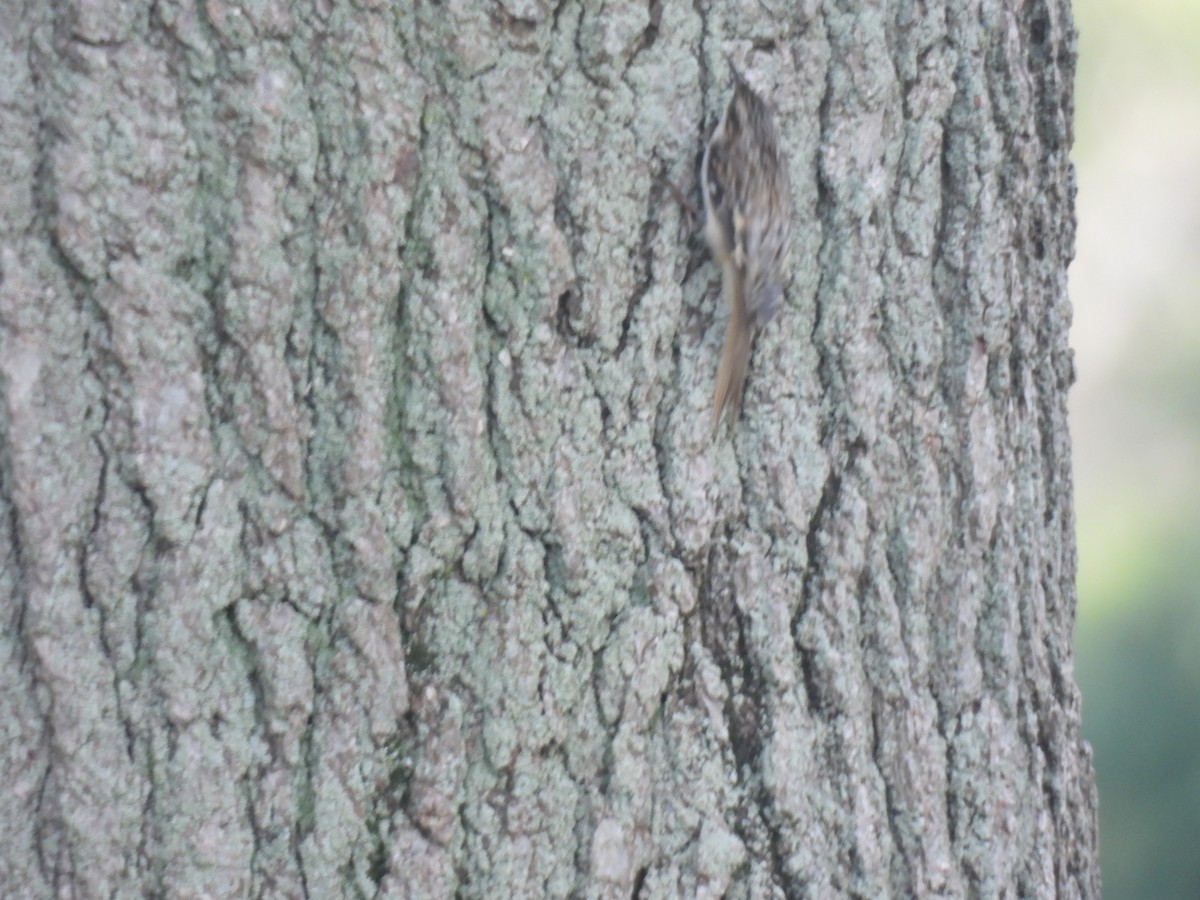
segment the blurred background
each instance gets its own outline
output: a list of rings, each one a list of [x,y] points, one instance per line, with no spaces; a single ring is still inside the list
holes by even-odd
[[[1075,472],[1079,559],[1079,607],[1076,674],[1084,696],[1084,734],[1093,744],[1100,797],[1101,860],[1104,898],[1200,898],[1200,630],[1200,309],[1200,2],[1196,0],[1073,0],[1081,44],[1076,86],[1077,256],[1069,272],[1078,380],[1070,395]]]

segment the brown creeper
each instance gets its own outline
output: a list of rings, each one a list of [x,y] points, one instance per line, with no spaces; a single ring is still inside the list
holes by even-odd
[[[736,421],[747,371],[754,330],[768,323],[780,302],[782,273],[792,225],[791,189],[787,166],[780,150],[778,133],[772,111],[730,62],[735,91],[706,148],[702,166],[702,191],[706,215],[706,238],[723,270],[724,290],[729,307],[729,320],[715,387],[713,428],[715,432],[728,408],[730,419]]]

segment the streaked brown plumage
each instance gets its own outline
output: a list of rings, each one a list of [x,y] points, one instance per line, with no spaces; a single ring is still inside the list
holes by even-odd
[[[779,305],[783,269],[792,226],[791,190],[786,161],[780,151],[778,132],[772,111],[730,62],[735,91],[707,146],[702,166],[702,191],[706,214],[706,238],[723,270],[724,289],[729,307],[729,320],[714,393],[713,424],[714,434],[727,410],[731,421],[738,417],[754,331],[769,321]]]

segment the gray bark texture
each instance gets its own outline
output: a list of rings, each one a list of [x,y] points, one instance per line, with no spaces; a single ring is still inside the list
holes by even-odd
[[[10,0],[0,7],[0,630],[0,897],[1098,897],[1096,794],[1072,670],[1075,554],[1066,394],[1073,377],[1065,274],[1073,246],[1072,99],[1075,35],[1066,0],[893,2],[681,0],[371,2]],[[726,315],[718,274],[672,185],[697,201],[696,162],[730,91],[728,54],[776,108],[794,190],[795,225],[784,305],[755,345],[741,421],[712,439],[709,408]]]

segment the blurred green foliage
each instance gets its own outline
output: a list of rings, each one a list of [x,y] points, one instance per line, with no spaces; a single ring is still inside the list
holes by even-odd
[[[1101,855],[1105,898],[1178,898],[1192,900],[1200,895],[1200,859],[1194,844],[1200,829],[1200,656],[1196,653],[1200,632],[1200,610],[1195,602],[1194,561],[1200,558],[1200,522],[1174,533],[1173,545],[1156,548],[1168,552],[1147,554],[1141,580],[1125,604],[1102,616],[1082,616],[1077,633],[1077,675],[1084,694],[1084,732],[1094,747],[1101,806]]]
[[[1084,698],[1084,734],[1093,745],[1100,795],[1101,861],[1106,900],[1200,898],[1200,856],[1192,847],[1200,828],[1200,251],[1200,3],[1195,0],[1077,0],[1073,7],[1081,35],[1076,87],[1079,242],[1070,275],[1080,380],[1071,397],[1078,526],[1080,611],[1076,637],[1076,673]]]

